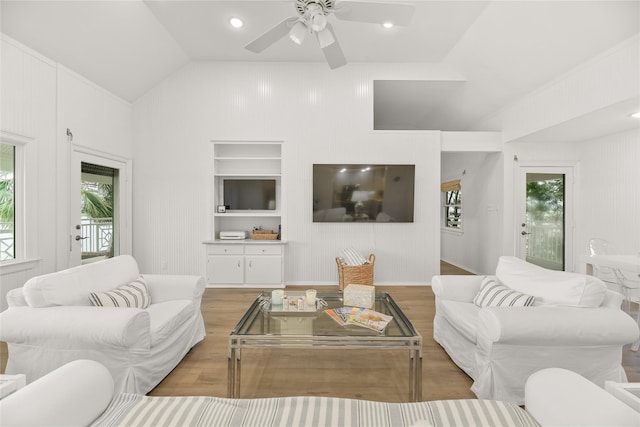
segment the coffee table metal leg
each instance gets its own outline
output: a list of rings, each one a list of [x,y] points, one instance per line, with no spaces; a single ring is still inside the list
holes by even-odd
[[[235,349],[230,347],[228,357],[228,387],[227,394],[229,398],[234,398],[235,382]]]
[[[422,357],[421,352],[419,349],[416,353],[416,371],[415,376],[416,380],[415,393],[415,401],[422,401]]]
[[[240,398],[241,375],[241,350],[239,347],[237,350],[236,348],[235,369],[235,379],[234,383],[235,383],[234,397],[236,398]]]
[[[422,358],[420,354],[420,350],[416,349],[414,350],[410,350],[409,379],[409,400],[414,402],[421,401],[422,397]]]
[[[240,394],[241,368],[241,349],[236,346],[234,342],[230,341],[228,357],[228,388],[227,393],[229,398],[239,398]]]

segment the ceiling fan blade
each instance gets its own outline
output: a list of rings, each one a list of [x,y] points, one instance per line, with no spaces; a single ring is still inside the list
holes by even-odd
[[[390,3],[363,2],[355,1],[340,1],[335,8],[335,16],[339,19],[343,20],[382,24],[388,22],[401,26],[409,26],[416,6],[410,4]]]
[[[247,50],[257,53],[259,53],[279,40],[288,34],[291,29],[292,24],[299,19],[295,17],[291,17],[284,20],[245,46]]]
[[[334,39],[334,42],[322,49],[323,53],[328,64],[331,70],[345,65],[346,65],[347,61],[339,44],[332,27],[328,22],[326,27],[331,33]],[[315,37],[318,37],[317,32]]]

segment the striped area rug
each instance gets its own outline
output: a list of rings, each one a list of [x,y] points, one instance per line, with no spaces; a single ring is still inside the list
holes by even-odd
[[[95,427],[117,426],[182,427],[192,426],[205,427],[288,427],[292,426],[317,427],[325,426],[338,427],[408,427],[421,420],[426,421],[435,427],[459,426],[470,427],[478,426],[497,427],[537,427],[537,423],[528,413],[515,404],[486,400],[450,400],[410,403],[393,403],[325,397],[300,397],[245,399],[231,399],[212,397],[152,397],[124,393],[116,397],[102,416],[93,423]]]

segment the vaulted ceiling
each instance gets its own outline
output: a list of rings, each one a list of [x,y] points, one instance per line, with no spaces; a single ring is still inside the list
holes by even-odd
[[[379,25],[330,19],[348,63],[426,63],[448,66],[461,76],[459,82],[390,82],[377,89],[383,108],[381,118],[389,128],[419,128],[449,130],[466,130],[482,117],[501,108],[587,60],[640,33],[640,1],[629,0],[517,1],[440,1],[407,1],[417,6],[410,26],[385,29]],[[128,0],[98,1],[31,1],[3,0],[0,5],[2,32],[31,48],[75,71],[131,103],[189,61],[232,61],[317,62],[330,72],[315,39],[308,37],[300,47],[285,37],[259,55],[243,49],[246,44],[286,17],[296,15],[293,1],[194,0],[152,1]],[[240,17],[246,25],[239,29],[231,27],[228,22],[231,17]]]

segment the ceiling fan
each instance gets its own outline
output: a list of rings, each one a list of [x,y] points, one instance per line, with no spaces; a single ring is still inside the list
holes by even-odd
[[[287,18],[245,46],[245,48],[257,54],[287,35],[297,44],[301,44],[307,32],[315,35],[330,68],[334,69],[346,64],[346,60],[338,42],[332,26],[327,19],[332,13],[337,19],[380,24],[390,23],[394,25],[408,26],[414,11],[414,6],[409,4],[368,2],[360,1],[341,1],[337,3],[333,0],[294,0],[297,16]]]

